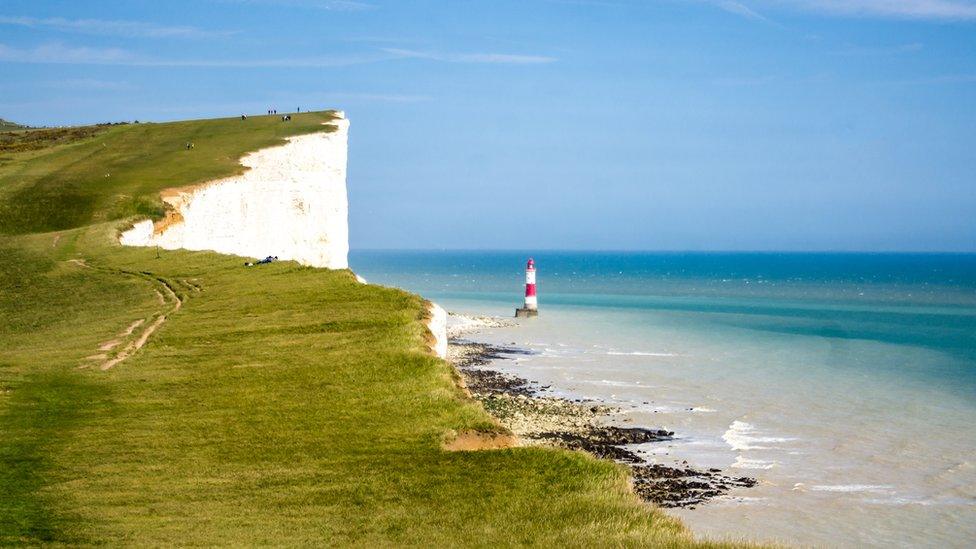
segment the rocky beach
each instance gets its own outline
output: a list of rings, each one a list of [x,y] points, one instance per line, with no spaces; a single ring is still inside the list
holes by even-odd
[[[587,452],[599,458],[612,460],[630,467],[635,494],[644,500],[666,508],[693,508],[713,498],[727,494],[732,488],[753,487],[756,479],[728,475],[716,468],[700,469],[682,462],[682,467],[668,466],[650,461],[636,445],[674,440],[675,432],[650,427],[618,425],[629,421],[617,417],[621,411],[611,403],[553,396],[551,387],[492,368],[496,361],[510,360],[531,352],[514,346],[496,346],[467,339],[467,335],[477,330],[511,326],[513,321],[506,319],[452,315],[452,322],[448,329],[450,339],[447,358],[457,370],[468,393],[483,404],[485,409],[516,437],[518,446],[540,445]]]

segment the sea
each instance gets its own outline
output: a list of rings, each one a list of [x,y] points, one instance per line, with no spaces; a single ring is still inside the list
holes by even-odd
[[[533,353],[498,362],[492,367],[549,385],[559,395],[610,402],[620,408],[619,422],[676,431],[675,440],[639,446],[654,462],[720,468],[734,475],[758,478],[757,487],[740,489],[692,509],[672,510],[700,537],[836,547],[976,547],[976,254],[746,253],[651,253],[524,251],[352,251],[350,266],[369,281],[416,292],[458,314],[512,317],[523,296],[525,260],[532,256],[538,269],[539,316],[470,336],[474,340],[522,347]]]

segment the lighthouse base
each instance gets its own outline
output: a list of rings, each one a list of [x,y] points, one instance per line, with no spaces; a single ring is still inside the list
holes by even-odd
[[[519,308],[515,310],[515,318],[522,318],[535,317],[539,314],[537,309]]]

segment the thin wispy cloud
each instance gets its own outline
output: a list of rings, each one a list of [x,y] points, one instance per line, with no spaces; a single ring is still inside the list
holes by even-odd
[[[976,20],[976,0],[762,0],[761,3],[771,5],[780,5],[837,16],[894,18],[926,20],[950,20],[963,21]]]
[[[723,10],[730,13],[750,19],[765,21],[769,21],[767,18],[748,6],[739,1],[731,0],[713,0],[711,3]]]
[[[976,0],[694,0],[700,3],[706,3],[732,14],[750,19],[772,22],[767,15],[768,11],[785,9],[820,13],[824,15],[848,17],[916,19],[920,20],[971,21],[976,20]],[[613,1],[591,0],[543,0],[548,3],[552,3],[602,7],[640,7],[648,5],[645,0]],[[688,0],[669,0],[673,2],[679,2]]]
[[[554,57],[538,55],[509,54],[495,53],[450,53],[391,48],[384,48],[383,51],[404,58],[423,59],[454,63],[514,64],[544,64],[558,61]]]
[[[951,74],[949,75],[943,75],[928,77],[922,77],[918,78],[884,82],[884,84],[924,85],[942,85],[965,84],[972,84],[976,83],[976,74]]]
[[[190,26],[168,26],[138,21],[91,19],[68,19],[59,17],[49,18],[39,18],[33,17],[0,15],[0,25],[16,26],[39,29],[46,29],[63,32],[70,32],[95,35],[120,36],[130,38],[136,37],[159,38],[201,38],[234,34],[232,31],[212,31]]]
[[[719,77],[709,79],[709,84],[726,87],[764,87],[774,85],[790,86],[828,84],[835,87],[839,82],[835,75],[828,73],[822,73],[803,76],[767,75],[735,76]],[[976,84],[976,74],[970,73],[947,74],[924,76],[917,76],[912,78],[875,80],[868,78],[847,82],[853,84],[879,85],[883,86],[900,85],[920,86],[931,85],[963,85]]]
[[[74,64],[164,67],[262,68],[315,68],[338,67],[405,59],[422,59],[453,63],[498,64],[541,64],[555,62],[556,58],[547,56],[492,53],[443,53],[391,48],[384,48],[365,53],[282,58],[210,59],[189,58],[181,59],[169,59],[149,57],[128,50],[113,48],[72,47],[57,42],[30,48],[18,48],[0,44],[0,62],[36,64]]]
[[[118,65],[127,66],[168,67],[257,68],[318,68],[347,66],[395,59],[403,57],[385,52],[343,55],[261,59],[166,59],[150,57],[126,50],[115,48],[99,48],[67,46],[59,43],[53,43],[30,48],[17,48],[0,44],[0,62],[34,64]]]
[[[380,53],[376,54],[318,56],[291,58],[248,59],[230,60],[208,59],[146,59],[132,64],[141,66],[174,67],[248,68],[322,68],[352,66],[396,59],[398,58],[392,55]]]
[[[908,54],[919,52],[924,49],[923,43],[909,43],[889,46],[849,46],[832,53],[839,55],[862,56],[882,56]]]
[[[422,43],[428,41],[417,38],[407,38],[394,36],[372,35],[366,35],[362,36],[352,36],[336,37],[336,39],[343,42],[354,43],[383,44],[395,44],[399,45],[411,43]]]
[[[376,9],[376,5],[369,3],[356,0],[217,0],[223,3],[230,3],[260,5],[279,7],[318,9],[330,11],[347,12],[362,11]]]
[[[717,77],[710,80],[711,84],[719,86],[738,87],[744,87],[763,86],[781,81],[780,77],[772,75],[760,75],[756,76],[739,76]]]
[[[23,49],[0,44],[0,62],[43,64],[89,64],[110,65],[133,64],[137,61],[137,57],[127,50],[112,48],[72,47],[56,43]]]
[[[105,80],[85,78],[79,78],[77,79],[70,79],[45,81],[40,83],[43,87],[50,88],[56,88],[62,90],[110,91],[130,91],[138,88],[131,83],[124,81]]]
[[[322,95],[326,100],[339,100],[343,101],[356,100],[370,102],[409,103],[413,103],[429,101],[433,99],[432,97],[427,95],[404,94],[368,93],[356,92],[335,92]]]
[[[558,4],[581,6],[614,7],[626,6],[626,4],[618,2],[599,0],[543,0],[549,3]]]

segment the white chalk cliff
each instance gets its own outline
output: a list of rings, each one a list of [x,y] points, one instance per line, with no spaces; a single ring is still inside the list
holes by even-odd
[[[176,189],[164,192],[162,198],[173,209],[166,219],[154,223],[148,220],[139,222],[120,236],[120,243],[133,246],[157,246],[166,249],[208,250],[247,257],[262,258],[270,255],[312,266],[339,269],[348,267],[348,209],[346,181],[348,122],[340,111],[339,118],[328,123],[337,127],[334,131],[290,137],[286,144],[248,153],[240,162],[249,169],[241,175],[216,180],[186,189]]]
[[[348,268],[348,208],[346,181],[348,122],[340,110],[337,119],[327,122],[336,130],[291,137],[286,144],[248,153],[240,162],[249,169],[241,175],[216,180],[184,189],[170,189],[162,193],[162,199],[172,208],[164,219],[156,222],[149,220],[140,221],[120,235],[120,244],[131,246],[156,246],[167,249],[209,250],[221,253],[257,258],[276,256],[282,260],[294,260],[305,265],[337,269]],[[427,326],[433,337],[432,352],[441,358],[446,358],[448,343],[446,310],[431,302]],[[357,281],[366,285],[366,280],[357,275]]]
[[[431,349],[437,357],[444,359],[447,357],[448,346],[447,325],[448,314],[442,307],[435,303],[431,302],[428,308],[430,316],[428,320],[427,325],[434,339],[434,343]]]

